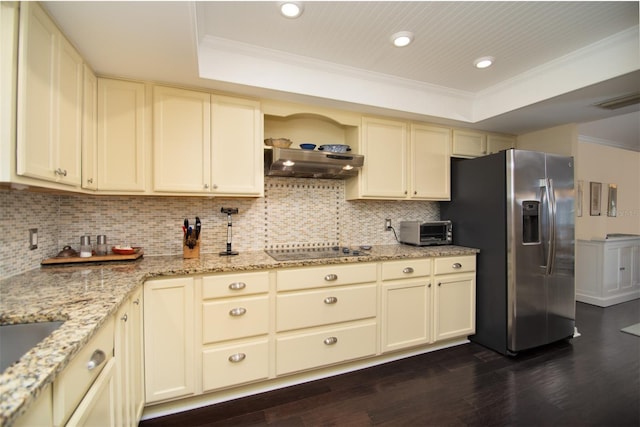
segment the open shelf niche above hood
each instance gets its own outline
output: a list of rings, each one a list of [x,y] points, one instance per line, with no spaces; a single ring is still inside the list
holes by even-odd
[[[338,179],[345,179],[353,176],[357,176],[358,172],[364,163],[364,156],[347,152],[343,153],[296,149],[272,148],[264,150],[264,159],[265,175],[270,176],[311,178]]]

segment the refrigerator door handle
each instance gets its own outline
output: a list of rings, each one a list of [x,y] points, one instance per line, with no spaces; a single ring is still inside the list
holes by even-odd
[[[548,224],[549,228],[549,246],[547,255],[546,270],[546,275],[551,275],[553,271],[553,266],[555,258],[556,246],[556,208],[555,191],[553,185],[553,180],[547,177],[546,182],[546,188],[548,204],[548,210],[549,220]]]

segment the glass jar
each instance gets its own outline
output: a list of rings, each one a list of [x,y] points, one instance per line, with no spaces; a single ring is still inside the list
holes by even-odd
[[[106,235],[98,235],[97,238],[96,251],[96,255],[98,255],[103,256],[108,254],[108,248]]]
[[[88,235],[84,235],[86,236],[81,236],[80,249],[80,257],[82,258],[91,257],[92,255],[91,237]]]

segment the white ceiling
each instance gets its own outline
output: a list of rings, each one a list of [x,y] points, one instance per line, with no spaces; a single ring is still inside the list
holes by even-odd
[[[598,121],[617,115],[627,119],[615,122],[618,129],[628,126],[629,133],[620,132],[614,136],[638,144],[638,105],[610,112],[593,107],[593,103],[640,90],[639,2],[418,2],[304,2],[304,15],[294,20],[279,16],[276,2],[217,1],[207,2],[82,2],[45,2],[45,7],[98,74],[156,81],[236,92],[242,94],[295,101],[518,134],[561,124]],[[414,43],[400,50],[389,43],[390,34],[403,30],[415,33]],[[487,55],[497,57],[493,68],[477,70],[472,65],[474,58]]]

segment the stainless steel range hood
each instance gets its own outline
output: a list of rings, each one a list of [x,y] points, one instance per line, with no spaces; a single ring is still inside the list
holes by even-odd
[[[272,176],[314,178],[343,179],[357,175],[364,162],[364,156],[350,153],[338,153],[312,150],[273,148],[264,150],[264,159],[265,175]]]

